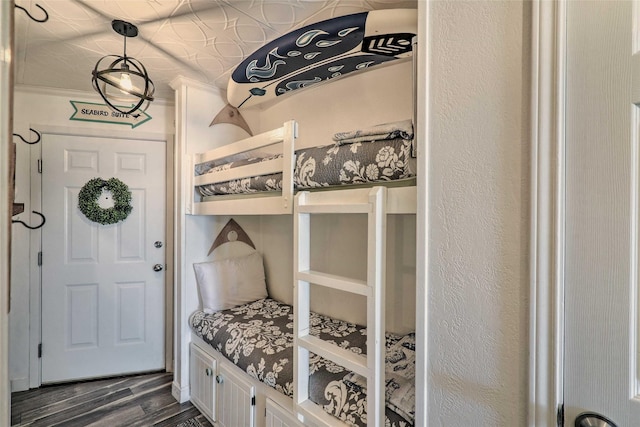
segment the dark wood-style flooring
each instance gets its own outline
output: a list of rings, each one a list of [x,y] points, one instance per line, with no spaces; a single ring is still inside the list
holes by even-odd
[[[171,395],[172,373],[157,373],[152,374],[97,380],[70,384],[54,385],[12,394],[11,415],[12,426],[49,427],[53,426],[76,427],[112,427],[123,426],[130,427],[143,426],[174,427],[188,420],[195,419],[204,427],[212,427],[205,417],[189,402],[180,405]]]

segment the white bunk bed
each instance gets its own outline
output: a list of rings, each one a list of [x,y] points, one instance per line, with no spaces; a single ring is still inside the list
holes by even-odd
[[[357,186],[338,186],[316,191],[295,188],[296,160],[295,142],[298,134],[296,121],[287,121],[282,127],[190,157],[189,195],[185,213],[196,215],[294,215],[294,303],[293,348],[294,372],[292,400],[250,376],[195,333],[192,337],[190,363],[191,401],[217,426],[296,427],[311,426],[337,427],[348,425],[327,413],[310,399],[310,352],[337,364],[366,379],[366,425],[385,426],[385,280],[387,216],[395,214],[415,214],[417,202],[415,182],[399,186],[378,182]],[[310,270],[310,250],[311,244],[310,217],[315,214],[367,214],[367,277],[364,281]],[[367,299],[366,357],[347,351],[314,335],[310,323],[311,285],[330,288],[363,296]],[[202,197],[197,187],[245,179],[258,175],[280,173],[283,182],[277,191],[232,195]],[[202,163],[222,161],[229,156],[239,158],[248,153],[266,149],[279,154],[276,158],[233,168],[217,167],[212,172],[197,175],[192,172]],[[407,21],[407,33],[415,34],[415,13],[403,11],[400,15]],[[235,403],[221,400],[220,394],[235,396]],[[228,406],[240,407],[229,415]]]
[[[294,148],[297,126],[294,121],[288,121],[280,128],[216,149],[193,155],[193,165],[270,146],[278,146],[282,153],[278,159],[202,175],[193,179],[193,197],[189,202],[190,213],[202,215],[294,214],[294,377],[293,404],[283,406],[280,399],[279,409],[291,417],[288,425],[342,426],[346,424],[327,413],[309,399],[309,356],[311,352],[365,378],[367,393],[367,415],[371,425],[382,426],[385,422],[385,327],[384,312],[385,302],[386,224],[387,214],[416,214],[416,186],[387,187],[376,184],[354,188],[335,187],[321,191],[301,191],[294,195],[293,180]],[[367,279],[363,281],[310,270],[310,249],[311,243],[310,216],[316,214],[367,214]],[[367,298],[367,336],[374,338],[367,341],[366,357],[345,350],[311,335],[309,324],[311,302],[309,289],[311,285],[327,287],[363,296]],[[197,201],[198,193],[195,186],[255,175],[259,173],[281,172],[283,177],[282,192],[214,197],[209,200]],[[258,406],[276,403],[270,391],[266,401],[259,399]],[[202,411],[204,407],[201,398],[197,396],[193,401]],[[202,365],[197,356],[192,369]],[[265,388],[254,383],[252,390]],[[198,339],[196,347],[202,347],[203,341]],[[249,394],[245,394],[245,401],[251,401]],[[202,348],[195,348],[192,352],[202,352]],[[273,415],[265,405],[269,417]]]

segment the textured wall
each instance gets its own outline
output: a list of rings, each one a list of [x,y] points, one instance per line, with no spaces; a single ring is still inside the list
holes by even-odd
[[[528,336],[528,260],[529,141],[528,132],[529,96],[530,8],[526,3],[515,1],[431,2],[431,76],[429,179],[430,260],[429,277],[429,426],[517,426],[526,424]]]

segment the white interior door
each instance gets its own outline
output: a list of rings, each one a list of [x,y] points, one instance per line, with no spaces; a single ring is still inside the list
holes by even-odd
[[[55,382],[164,369],[164,271],[154,271],[154,265],[165,265],[165,142],[65,135],[45,134],[42,141],[42,210],[48,220],[42,230],[42,383]],[[113,225],[104,225],[90,221],[78,208],[78,192],[89,180],[98,177],[105,179],[116,177],[127,185],[132,195],[132,211],[125,220]],[[110,207],[109,192],[103,192],[99,202],[102,207]]]
[[[639,163],[640,108],[633,103],[640,103],[640,65],[638,57],[638,5],[636,1],[567,1],[566,145],[565,290],[565,377],[564,392],[565,426],[608,426],[629,427],[640,426],[640,394],[638,370],[640,359],[638,352],[638,240],[640,184]]]

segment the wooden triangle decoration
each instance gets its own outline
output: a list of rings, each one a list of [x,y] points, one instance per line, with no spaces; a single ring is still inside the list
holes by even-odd
[[[254,249],[256,249],[254,244],[244,230],[232,219],[230,219],[220,232],[214,241],[207,255],[209,255],[218,247],[225,243],[235,241],[240,241],[245,243]]]
[[[254,136],[249,126],[245,120],[241,115],[238,109],[227,103],[224,108],[216,115],[210,125],[210,127],[216,124],[227,123],[235,125],[240,127],[246,131],[249,135]]]

